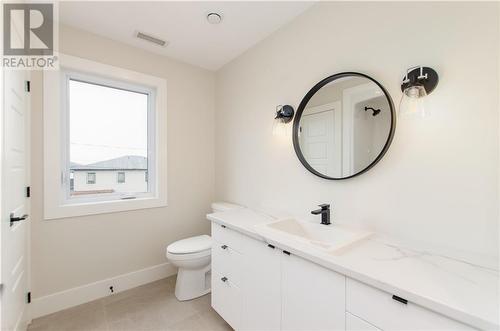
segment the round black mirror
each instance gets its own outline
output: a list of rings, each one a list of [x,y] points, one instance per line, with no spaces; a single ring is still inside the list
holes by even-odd
[[[393,103],[391,97],[382,85],[372,78],[364,74],[353,72],[346,72],[333,75],[324,79],[315,85],[304,97],[297,111],[293,125],[293,142],[295,151],[300,161],[310,172],[325,179],[338,180],[350,178],[365,172],[374,166],[386,153],[393,139],[396,122],[396,117]]]

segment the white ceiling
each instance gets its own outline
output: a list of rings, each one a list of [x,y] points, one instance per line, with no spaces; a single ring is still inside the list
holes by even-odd
[[[218,69],[290,21],[311,6],[314,2],[296,2],[288,1],[266,2],[207,2],[145,2],[141,1],[127,2],[100,2],[70,1],[59,3],[60,20],[65,24],[160,54],[211,70]],[[137,30],[168,41],[169,45],[163,48],[134,37]],[[208,24],[206,14],[213,11],[223,14],[223,22],[217,25]]]

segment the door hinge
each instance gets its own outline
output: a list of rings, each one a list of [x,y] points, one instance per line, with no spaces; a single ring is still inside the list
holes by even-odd
[[[25,84],[25,88],[26,92],[30,92],[30,81],[26,81]]]
[[[27,302],[28,304],[31,303],[31,292],[28,292],[27,295]]]
[[[31,196],[30,187],[31,186],[27,186],[26,189],[26,197],[29,198]]]

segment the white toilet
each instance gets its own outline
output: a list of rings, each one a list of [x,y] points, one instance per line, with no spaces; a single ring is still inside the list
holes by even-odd
[[[178,267],[178,272],[175,290],[175,294],[178,300],[182,301],[197,298],[210,292],[211,288],[210,280],[211,260],[211,248],[212,244],[211,237],[207,235],[201,235],[179,240],[169,245],[166,250],[167,259],[174,265]],[[242,207],[237,205],[224,202],[216,202],[211,205],[213,212],[222,212]]]

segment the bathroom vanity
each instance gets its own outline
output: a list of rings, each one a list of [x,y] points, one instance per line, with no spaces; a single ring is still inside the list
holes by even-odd
[[[237,210],[207,215],[212,224],[212,306],[235,330],[429,330],[455,330],[498,329],[498,270],[453,259],[447,256],[415,251],[387,241],[374,235],[370,236],[362,235],[350,245],[333,249],[318,249],[293,237],[265,231],[265,226],[277,221],[271,217],[242,207]]]

